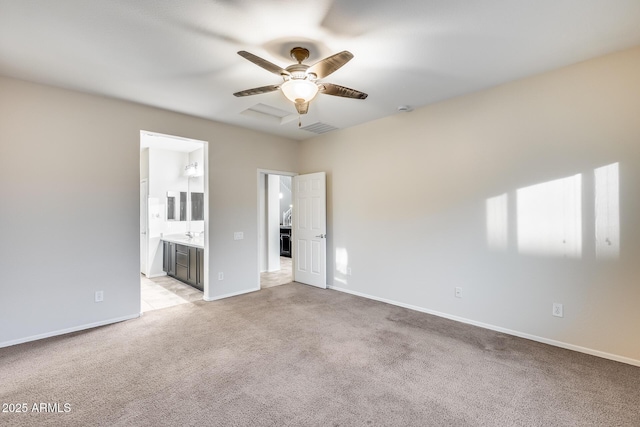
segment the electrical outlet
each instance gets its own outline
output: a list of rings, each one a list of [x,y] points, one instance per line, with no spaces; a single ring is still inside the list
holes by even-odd
[[[347,276],[351,276],[352,274],[352,270],[349,266],[347,269]]]
[[[462,288],[460,287],[455,287],[455,297],[458,298],[462,298]]]
[[[224,278],[224,274],[223,272],[219,272],[218,275],[218,280],[223,280]]]
[[[234,240],[242,240],[244,237],[243,232],[234,232]]]
[[[95,302],[102,302],[104,299],[104,292],[102,291],[96,291],[95,294]]]
[[[553,317],[554,316],[559,317],[563,317],[563,304],[559,303],[553,303],[552,310]]]

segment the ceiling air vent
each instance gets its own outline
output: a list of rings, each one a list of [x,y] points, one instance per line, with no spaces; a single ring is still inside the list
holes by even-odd
[[[301,128],[302,130],[306,130],[306,131],[318,134],[321,134],[340,129],[324,123],[318,122],[313,124],[302,127]]]

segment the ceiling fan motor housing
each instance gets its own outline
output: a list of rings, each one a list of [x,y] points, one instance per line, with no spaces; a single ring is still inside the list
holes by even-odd
[[[290,52],[290,56],[300,64],[301,63],[309,57],[310,53],[308,49],[301,47],[294,47]]]
[[[286,68],[286,71],[288,71],[291,79],[297,80],[298,79],[304,79],[308,76],[306,72],[309,67],[308,65],[300,64],[295,64]],[[309,77],[313,77],[315,75],[310,74]]]

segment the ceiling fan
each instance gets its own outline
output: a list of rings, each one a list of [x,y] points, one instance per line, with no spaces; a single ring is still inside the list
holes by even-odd
[[[324,83],[317,81],[330,75],[344,65],[354,57],[352,53],[343,51],[323,59],[311,66],[302,63],[309,55],[309,50],[302,47],[294,47],[290,52],[291,57],[299,63],[283,68],[246,51],[238,51],[239,55],[259,66],[283,78],[284,82],[279,85],[271,85],[254,88],[234,93],[235,97],[241,97],[271,92],[280,89],[287,98],[294,103],[299,114],[307,114],[309,103],[318,93],[349,98],[366,99],[368,94],[353,89],[329,83]]]

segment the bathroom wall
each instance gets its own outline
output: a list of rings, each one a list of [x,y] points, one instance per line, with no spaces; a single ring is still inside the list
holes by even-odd
[[[184,234],[187,230],[187,221],[167,221],[167,191],[178,193],[187,191],[187,179],[184,175],[184,168],[189,162],[189,153],[151,148],[149,150],[149,187],[148,210],[149,215],[148,228],[148,273],[149,277],[165,275],[162,268],[163,252],[161,240],[162,235],[169,234]]]
[[[189,187],[191,192],[199,192],[204,193],[205,189],[204,188],[204,148],[201,148],[188,153],[188,164],[197,163],[198,167],[198,171],[197,175],[191,178]],[[200,221],[191,221],[189,231],[200,233],[204,231],[205,225],[205,220]]]

